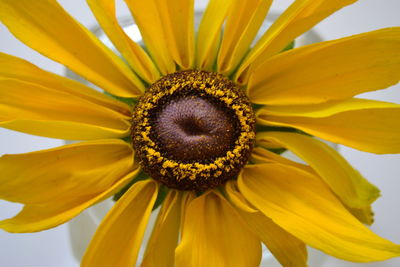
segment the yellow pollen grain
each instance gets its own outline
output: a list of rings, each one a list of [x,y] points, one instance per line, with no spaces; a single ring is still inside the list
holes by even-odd
[[[174,168],[179,164],[175,162],[170,160],[165,160],[167,161],[164,161],[162,166],[164,169],[169,168]]]

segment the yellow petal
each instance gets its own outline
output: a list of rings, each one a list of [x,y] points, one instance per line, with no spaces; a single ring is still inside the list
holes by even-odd
[[[313,169],[309,166],[292,161],[267,150],[260,147],[256,147],[253,151],[251,157],[252,161],[256,163],[278,163],[292,166],[310,173],[311,174],[320,177]],[[364,189],[356,188],[352,188],[350,191],[360,192],[360,197],[371,198],[376,198],[379,194],[379,190],[375,187],[367,182],[364,178],[361,177],[362,181],[357,180],[360,176],[357,171],[353,170],[350,165],[351,170],[346,175],[348,176],[354,172],[356,176],[344,182],[348,185],[343,188],[352,187],[354,183],[352,180],[356,178],[356,182],[365,187]],[[370,225],[373,223],[373,214],[371,204],[361,208],[352,208],[348,206],[350,205],[354,206],[351,200],[345,202],[345,198],[339,199],[349,212],[363,223]],[[263,145],[272,142],[277,142],[280,140],[277,138],[263,138],[261,142]],[[333,157],[339,156],[338,161],[342,163],[344,159],[341,159],[340,153]],[[363,199],[359,199],[354,202],[358,203],[364,201]],[[332,178],[328,172],[326,179]],[[352,200],[351,196],[346,198]],[[345,166],[349,164],[344,162]],[[325,170],[321,170],[322,174]],[[337,169],[334,173],[338,173]],[[368,190],[370,190],[369,195],[368,194]],[[339,175],[334,178],[340,177]],[[340,179],[341,182],[344,179]],[[343,194],[344,192],[338,192]],[[363,196],[363,194],[367,194],[367,195]],[[329,181],[327,183],[329,186]],[[372,202],[371,200],[367,202]],[[335,159],[332,161],[335,162]],[[315,167],[318,168],[319,166]],[[323,178],[320,179],[324,180]],[[340,170],[339,173],[340,176]]]
[[[178,242],[180,222],[180,208],[182,194],[176,190],[170,190],[163,203],[163,205],[159,213],[150,239],[148,242],[147,247],[141,266],[144,267],[167,267],[174,266],[174,252]]]
[[[66,199],[61,199],[40,204],[26,204],[21,212],[14,217],[13,218],[0,221],[0,229],[10,232],[17,233],[24,233],[40,231],[55,227],[66,222],[79,214],[85,209],[103,200],[108,198],[117,192],[129,183],[138,172],[139,168],[116,181],[116,183],[102,191],[92,194],[84,195]]]
[[[194,200],[196,197],[195,193],[191,191],[185,191],[182,193],[181,208],[181,214],[180,218],[181,218],[180,224],[181,228],[181,235],[184,231],[184,222],[187,209],[187,208],[193,199]]]
[[[292,161],[279,155],[269,151],[261,147],[255,147],[251,155],[251,159],[256,163],[268,163],[272,162],[279,163],[287,165],[290,165],[308,172],[313,173],[314,173],[313,169],[310,167],[306,165]],[[285,145],[280,144],[276,139],[268,138],[263,138],[261,137],[259,145],[263,145],[265,144],[269,145],[269,143],[274,142],[278,143],[281,148],[286,148]],[[261,135],[264,133],[260,132],[259,134]]]
[[[192,68],[194,61],[194,0],[156,0],[161,20],[163,24],[163,28],[164,32],[167,37],[166,41],[171,54],[176,63],[184,69]]]
[[[287,232],[277,225],[269,218],[258,211],[254,212],[249,212],[249,210],[254,209],[242,198],[237,197],[242,194],[237,189],[235,181],[230,181],[225,185],[226,192],[231,202],[236,206],[238,211],[244,220],[253,231],[262,241],[279,262],[284,266],[303,267],[307,266],[307,250],[305,244],[292,235]]]
[[[5,200],[27,204],[38,204],[67,198],[93,194],[107,189],[119,179],[134,168],[134,157],[133,152],[129,144],[121,140],[113,139],[105,140],[91,141],[67,145],[56,148],[23,154],[9,155],[0,156],[0,198]]]
[[[306,105],[274,106],[263,107],[258,111],[256,115],[263,118],[267,116],[293,116],[315,118],[322,118],[331,116],[342,112],[359,110],[364,109],[377,108],[375,109],[384,108],[394,108],[400,106],[393,103],[364,99],[352,98],[342,101],[332,101],[327,103]]]
[[[261,251],[260,242],[252,232],[247,227],[245,223],[238,213],[231,207],[229,203],[218,194],[210,191],[195,199],[188,205],[184,221],[184,226],[181,241],[175,252],[176,267],[195,267],[199,266],[220,267],[258,266],[261,256]]]
[[[135,97],[141,94],[144,90],[143,84],[125,64],[122,60],[117,57],[111,50],[106,47],[91,33],[66,13],[58,3],[54,0],[45,0],[39,1],[21,0],[17,1],[11,0],[4,0],[0,2],[0,19],[16,37],[27,45],[46,56],[66,66],[78,74],[112,94],[124,97]]]
[[[341,8],[357,1],[358,0],[296,0],[273,24],[265,33],[246,57],[236,74],[236,80],[242,84],[246,82],[249,74],[248,70],[250,65],[257,66],[265,60],[281,51],[294,39],[310,29],[316,24]]]
[[[361,93],[386,88],[397,83],[400,79],[400,27],[375,31],[333,41],[325,42],[307,46],[284,53],[265,61],[251,73],[247,90],[250,100],[255,103],[270,105],[300,105],[321,103],[334,100],[346,99]]]
[[[307,244],[335,257],[350,261],[365,262],[385,260],[393,257],[400,256],[400,247],[376,235],[363,225],[347,211],[320,179],[301,170],[280,164],[260,164],[245,167],[238,180],[239,189],[247,200],[278,225]]]
[[[121,137],[128,136],[130,127],[129,118],[122,114],[70,94],[40,85],[13,79],[0,79],[0,126],[3,127],[28,133],[49,137],[64,139],[83,140],[83,139]]]
[[[274,109],[270,112],[265,108],[261,110],[258,115],[258,122],[262,124],[278,126],[285,126],[294,127],[310,134],[327,140],[335,143],[339,143],[363,151],[381,154],[388,153],[400,153],[400,105],[384,102],[359,99],[351,99],[341,102],[306,106],[297,108],[295,106],[278,109]]]
[[[249,0],[245,1],[234,1],[229,13],[226,23],[217,62],[218,72],[228,75],[235,70],[237,66],[248,51],[249,47],[257,33],[270,7],[272,0]]]
[[[115,4],[115,0],[87,0],[87,2],[100,25],[114,45],[119,50],[130,66],[142,79],[151,84],[158,79],[160,74],[150,58],[141,46],[132,41],[119,25],[116,15]]]
[[[129,135],[129,130],[123,131],[102,127],[87,125],[89,124],[81,123],[60,121],[38,120],[31,119],[27,120],[21,119],[16,119],[3,122],[0,122],[0,127],[39,136],[69,140],[89,140],[109,138],[122,138]]]
[[[73,80],[45,71],[22,59],[9,55],[0,52],[0,79],[13,79],[46,87],[78,97],[88,101],[113,110],[130,117],[131,115],[131,108],[127,105],[91,88]]]
[[[165,30],[166,26],[164,21],[162,20],[158,6],[158,1],[156,0],[141,1],[133,0],[125,0],[125,1],[131,12],[141,32],[144,41],[151,55],[155,61],[161,73],[165,75],[166,74],[174,72],[176,67],[168,47],[170,43],[169,39],[172,38]]]
[[[210,0],[202,18],[197,35],[197,50],[196,67],[205,70],[211,70],[214,65],[218,51],[220,39],[220,35],[223,23],[234,0]]]
[[[310,165],[315,171],[329,186],[336,195],[347,205],[353,208],[361,208],[369,206],[380,196],[379,189],[370,183],[356,170],[335,150],[326,144],[314,138],[304,135],[294,133],[282,132],[267,132],[257,134],[258,142],[261,146],[265,140],[273,140],[280,143],[285,147],[294,153]]]
[[[158,188],[158,184],[153,180],[145,180],[134,184],[120,199],[109,212],[103,220],[96,232],[83,258],[81,265],[83,267],[111,267],[127,267],[135,266],[137,257],[148,221],[151,212],[157,196]]]
[[[227,198],[237,209],[239,212],[242,211],[248,213],[258,213],[259,211],[250,204],[249,203],[238,190],[237,187],[237,182],[232,180],[231,180],[226,183],[224,187]]]

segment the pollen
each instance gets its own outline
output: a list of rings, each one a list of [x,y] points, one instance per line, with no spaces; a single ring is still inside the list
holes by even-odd
[[[141,98],[135,108],[132,122],[132,142],[141,166],[145,172],[168,187],[181,190],[191,190],[201,192],[224,184],[227,180],[236,178],[240,170],[247,162],[254,145],[255,137],[255,116],[249,101],[240,88],[230,80],[222,75],[210,72],[193,70],[187,70],[173,73],[165,76],[153,84]]]

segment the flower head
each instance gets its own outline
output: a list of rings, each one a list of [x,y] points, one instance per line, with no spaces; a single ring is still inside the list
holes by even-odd
[[[24,204],[23,210],[14,217],[0,222],[0,228],[10,232],[34,232],[61,225],[95,203],[117,194],[119,199],[100,225],[82,261],[82,266],[131,266],[135,265],[150,213],[162,203],[141,266],[258,266],[261,255],[261,243],[265,244],[283,266],[307,266],[306,244],[338,258],[358,262],[380,261],[400,255],[400,247],[376,235],[364,225],[373,223],[371,205],[379,196],[379,190],[365,179],[334,150],[316,137],[371,153],[400,153],[400,107],[396,104],[356,98],[360,93],[387,88],[400,80],[400,28],[390,28],[287,50],[288,44],[326,17],[356,0],[296,0],[269,28],[256,43],[252,44],[272,2],[261,0],[236,1],[226,0],[210,0],[198,28],[194,27],[194,0],[125,0],[140,30],[145,44],[134,43],[117,23],[114,0],[87,0],[94,15],[124,60],[119,57],[64,11],[55,0],[29,1],[0,0],[0,19],[17,38],[44,55],[61,63],[103,90],[104,94],[72,80],[44,71],[21,59],[0,53],[0,126],[26,133],[81,142],[52,149],[17,155],[6,155],[0,158],[0,198]],[[297,163],[279,155],[288,149],[299,156],[306,164]]]

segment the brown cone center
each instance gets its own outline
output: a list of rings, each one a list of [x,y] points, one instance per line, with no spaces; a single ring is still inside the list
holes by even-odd
[[[255,116],[250,102],[242,90],[228,78],[216,73],[196,70],[186,70],[169,74],[152,84],[138,102],[135,108],[132,118],[132,144],[140,165],[149,176],[170,188],[181,190],[190,190],[201,192],[220,186],[230,179],[235,179],[243,166],[247,163],[255,142]]]
[[[224,156],[229,149],[234,145],[235,140],[234,121],[232,121],[232,116],[223,110],[216,104],[206,99],[194,96],[187,96],[169,102],[161,111],[156,118],[154,128],[159,141],[168,155],[173,158],[182,161],[201,161],[205,159],[211,160],[217,157]]]

